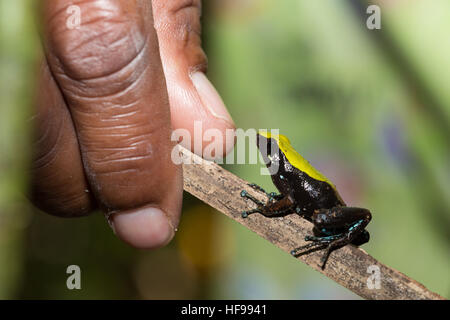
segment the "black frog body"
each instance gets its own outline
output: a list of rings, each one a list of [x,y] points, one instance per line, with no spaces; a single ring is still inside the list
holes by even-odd
[[[347,207],[333,183],[329,180],[293,149],[287,137],[280,135],[275,135],[265,132],[258,132],[257,137],[257,145],[268,168],[273,182],[280,194],[269,193],[267,204],[261,203],[244,191],[240,195],[255,202],[258,208],[241,213],[244,218],[251,214],[258,212],[268,217],[280,216],[292,213],[297,213],[314,224],[313,232],[315,236],[306,236],[304,240],[312,242],[310,244],[294,249],[291,253],[296,256],[301,255],[300,251],[317,247],[326,247],[327,251],[323,259],[323,268],[331,251],[336,248],[351,243],[355,245],[361,245],[369,240],[369,233],[364,229],[372,218],[369,210],[362,208]],[[261,188],[252,184],[251,187],[266,192]]]

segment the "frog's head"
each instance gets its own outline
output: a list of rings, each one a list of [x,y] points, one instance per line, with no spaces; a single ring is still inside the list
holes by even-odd
[[[269,143],[275,145],[279,147],[290,147],[291,145],[290,140],[285,136],[281,134],[274,134],[270,132],[260,130],[262,131],[258,131],[257,136],[257,142],[259,147],[259,142],[262,141],[262,143]]]
[[[271,132],[263,131],[259,131],[257,134],[257,145],[261,152],[267,150],[267,155],[272,157],[280,154],[280,149],[283,150],[290,148],[291,145],[289,140],[286,136],[279,134],[272,134]]]
[[[257,145],[263,159],[267,166],[268,167],[274,166],[278,166],[279,162],[281,158],[281,152],[280,147],[285,139],[289,142],[285,136],[277,134],[273,134],[269,132],[265,131],[259,131],[257,134]]]

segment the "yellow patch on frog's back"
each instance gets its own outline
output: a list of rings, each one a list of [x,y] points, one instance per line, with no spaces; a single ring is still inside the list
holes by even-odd
[[[336,192],[336,188],[332,182],[320,172],[315,168],[293,148],[289,140],[286,136],[280,134],[276,135],[272,135],[270,132],[260,131],[259,130],[258,134],[268,139],[272,138],[272,139],[276,140],[280,149],[286,157],[292,166],[307,174],[307,175],[316,180],[322,181],[328,183]]]

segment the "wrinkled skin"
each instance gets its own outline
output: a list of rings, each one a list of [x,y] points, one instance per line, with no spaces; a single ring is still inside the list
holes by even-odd
[[[31,121],[35,128],[30,199],[41,209],[51,214],[63,217],[85,216],[98,208],[106,213],[116,234],[127,243],[140,248],[153,248],[168,244],[178,223],[182,204],[182,169],[172,162],[170,156],[175,143],[170,140],[172,129],[185,128],[193,133],[194,120],[202,121],[203,129],[216,128],[222,132],[235,126],[219,96],[205,76],[206,57],[201,47],[200,34],[200,1],[164,0],[145,1],[133,0],[92,0],[88,1],[42,0],[40,4],[44,58],[40,71],[35,115]],[[70,15],[66,10],[73,3],[81,9],[81,25],[76,29],[67,28],[67,21]]]

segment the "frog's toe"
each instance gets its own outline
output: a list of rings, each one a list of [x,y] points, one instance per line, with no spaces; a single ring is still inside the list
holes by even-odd
[[[327,256],[325,255],[320,259],[320,263],[319,266],[320,266],[322,270],[324,270],[326,265],[327,260]]]
[[[245,211],[241,213],[242,218],[247,218],[248,216],[248,212]]]

